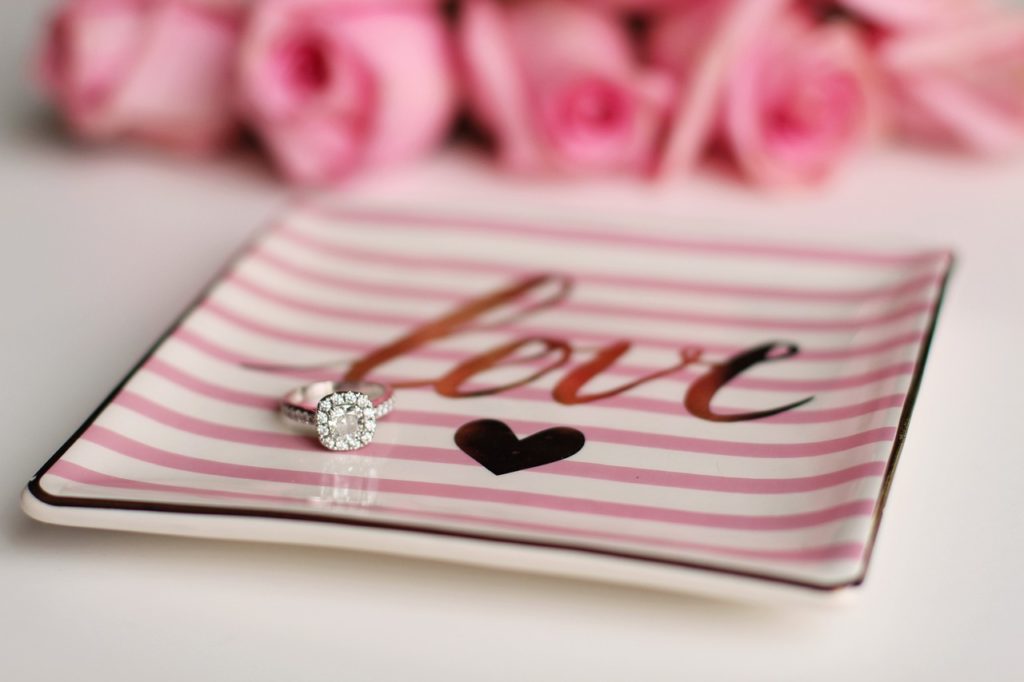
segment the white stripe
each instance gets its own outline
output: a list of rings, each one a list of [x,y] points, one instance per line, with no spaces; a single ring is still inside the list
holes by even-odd
[[[257,311],[285,323],[291,313],[301,320],[294,329],[318,329],[327,334],[335,334],[359,324],[376,324],[391,337],[399,336],[451,312],[459,305],[456,301],[441,302],[405,299],[390,295],[357,293],[343,294],[334,289],[305,282],[257,265],[257,261],[250,261],[253,266],[240,269],[246,280],[257,283],[261,288],[310,304],[347,309],[368,314],[384,311],[390,314],[410,317],[408,323],[363,323],[341,316],[332,318],[323,314],[293,309],[245,289],[243,284],[226,283],[215,292],[214,299],[241,310]],[[854,338],[861,344],[889,339],[919,328],[926,311],[882,326],[876,334],[869,328],[839,330],[813,333],[826,339],[812,345],[805,345],[805,331],[746,327],[730,328],[736,340],[724,339],[719,329],[712,334],[691,323],[573,311],[561,306],[529,315],[517,324],[525,328],[547,327],[563,331],[568,340],[580,334],[574,330],[611,335],[622,340],[651,337],[677,348],[694,343],[697,336],[704,342],[732,343],[741,349],[768,341],[799,339],[806,349],[841,348]],[[849,374],[912,357],[915,349],[912,343],[879,353],[842,360],[801,359],[789,372],[805,372],[811,377],[841,369]],[[637,353],[648,353],[660,363],[678,358],[677,351],[636,341],[629,357],[632,363]],[[730,314],[768,318],[766,311],[748,303],[743,307],[711,304],[709,312],[719,315]],[[924,292],[874,310],[862,308],[861,317],[898,309],[915,302],[926,303],[932,298],[930,292]],[[499,330],[491,335],[495,342],[523,336],[522,332]],[[794,311],[782,314],[788,319],[817,319],[806,312]],[[467,339],[467,332],[461,331],[453,335],[454,340]],[[480,351],[481,342],[468,343],[470,350]],[[577,293],[589,288],[583,286],[569,295],[572,300],[579,298]],[[765,366],[766,371],[778,372],[783,370],[770,364]],[[709,353],[710,359],[723,359],[721,352]],[[646,298],[641,305],[652,307]],[[479,333],[472,333],[473,340],[480,338]],[[836,319],[834,314],[824,319]],[[478,294],[490,293],[479,289]]]
[[[595,514],[556,511],[530,506],[382,492],[372,488],[372,481],[365,481],[366,488],[351,492],[352,507],[323,508],[319,502],[338,492],[334,488],[273,481],[260,481],[180,471],[126,457],[94,443],[83,441],[75,451],[67,454],[68,460],[109,475],[163,485],[191,487],[240,493],[291,497],[307,501],[306,511],[334,515],[355,511],[372,514],[374,505],[422,510],[428,512],[458,514],[515,520],[519,522],[555,525],[575,529],[664,538],[675,541],[704,543],[738,548],[785,551],[844,542],[856,542],[867,518],[854,518],[793,531],[748,531],[646,521]],[[342,483],[351,483],[353,476],[337,466],[337,459],[326,461],[321,473]],[[467,525],[454,521],[444,521],[444,526],[465,529]],[[154,491],[147,494],[162,499],[167,493]],[[66,490],[64,494],[83,494],[79,483],[75,493]],[[281,508],[280,503],[265,503],[275,509]],[[137,499],[143,491],[133,491],[133,499]],[[354,503],[360,499],[368,501],[368,505]],[[246,505],[265,506],[259,502]],[[556,535],[537,533],[551,538]]]
[[[327,366],[343,371],[354,361],[363,356],[364,352],[313,348],[308,345],[270,338],[262,334],[246,330],[211,313],[200,309],[190,319],[186,327],[196,330],[208,339],[215,339],[218,345],[268,364],[301,367]],[[879,396],[905,392],[911,378],[910,374],[892,377],[856,387],[823,392],[766,390],[728,385],[720,391],[716,399],[722,405],[763,409],[803,399],[814,394],[816,407],[831,407],[857,404]],[[381,367],[376,373],[406,380],[435,380],[451,370],[456,361],[404,356]],[[631,389],[627,395],[660,399],[677,403],[682,401],[687,384],[664,380],[654,380]],[[530,383],[530,387],[550,391],[564,375],[564,370],[554,370]],[[606,376],[599,377],[587,387],[589,392],[598,392],[624,383],[623,378]],[[533,372],[530,368],[510,366],[497,370],[521,378]],[[503,383],[501,374],[489,375],[488,385],[499,385]],[[444,348],[441,343],[431,348]]]
[[[555,307],[529,316],[522,324],[533,326],[562,326],[589,332],[618,333],[622,328],[615,325],[627,324],[630,331],[624,337],[652,336],[674,344],[727,343],[743,347],[788,334],[798,335],[802,346],[809,348],[828,348],[841,347],[856,333],[859,345],[884,340],[905,331],[921,327],[919,318],[928,314],[911,315],[894,322],[851,330],[809,330],[763,329],[701,324],[651,318],[623,317],[616,323],[612,316],[570,311],[562,307]],[[426,288],[443,288],[464,291],[467,300],[508,287],[518,281],[507,276],[479,274],[463,275],[458,277],[440,276],[433,272],[415,272],[411,281],[409,268],[394,267],[392,282],[408,285],[412,281]],[[320,287],[322,300],[357,308],[364,304],[367,310],[377,309],[407,313],[416,308],[414,304],[394,305],[395,298],[369,294],[354,294],[350,299],[338,298],[338,293],[329,287],[309,284],[307,290]],[[769,317],[762,309],[759,300],[738,299],[719,303],[709,303],[710,312]],[[905,299],[888,299],[881,303],[866,303],[859,306],[859,316],[864,317],[900,308],[913,301],[929,301],[932,294],[930,289]],[[341,272],[350,277],[370,277],[382,271],[382,267],[376,263],[324,270],[324,274],[337,274]],[[587,283],[580,282],[570,294],[571,300],[600,302],[602,294]],[[452,307],[442,308],[432,301],[423,305],[421,319],[429,320]],[[835,319],[837,314],[825,316],[797,308],[786,318]],[[287,275],[268,269],[276,285],[282,283]],[[655,307],[655,303],[647,303],[647,292],[640,300],[643,307]],[[688,310],[676,302],[670,309]],[[629,305],[628,299],[621,304]]]
[[[644,447],[633,451],[633,446],[610,444],[591,439],[585,451],[575,456],[573,461],[590,461],[610,465],[644,467],[658,470],[709,475],[743,476],[765,478],[791,478],[824,474],[867,462],[885,460],[890,448],[889,443],[878,443],[828,455],[775,459],[726,456]],[[232,426],[276,431],[282,429],[276,413],[232,405],[196,394],[152,373],[143,371],[132,380],[128,389],[188,415]],[[518,419],[538,421],[542,423],[568,425],[585,430],[587,426],[607,426],[612,422],[598,411],[574,413],[572,407],[558,406],[561,411],[541,409],[522,411],[520,402],[489,400],[470,412],[466,405],[422,391],[400,393],[395,409],[448,414],[472,414],[474,418],[508,419],[508,415],[516,414]],[[740,438],[729,429],[729,438],[758,442],[754,428],[761,433],[762,441],[782,438],[778,429],[754,423],[727,425],[688,420],[679,435],[696,437],[721,436],[729,426],[748,426],[753,438]],[[212,365],[201,372],[209,381],[244,391],[237,381]],[[704,434],[688,429],[691,423],[719,428],[715,434]],[[659,427],[656,433],[664,432],[665,420],[647,417]],[[439,447],[450,447],[453,429],[447,429],[448,437]],[[830,432],[823,424],[822,439],[836,436],[837,431]],[[380,428],[399,420],[385,418],[380,423]],[[628,423],[633,429],[640,428],[631,418]],[[631,451],[630,457],[623,458],[623,448]],[[801,429],[800,442],[808,438]],[[414,426],[402,424],[403,431]],[[418,445],[427,443],[409,441]]]
[[[511,530],[506,527],[489,526],[484,523],[460,523],[449,520],[433,520],[431,524],[412,514],[390,513],[376,509],[372,517],[356,513],[330,515],[323,511],[331,508],[324,505],[308,506],[288,504],[274,510],[289,513],[312,514],[343,521],[350,520],[357,523],[366,520],[403,527],[454,533],[461,532],[488,538],[527,542],[549,542],[562,547],[580,546],[595,551],[605,551],[617,554],[631,553],[642,557],[695,564],[710,568],[749,572],[771,577],[825,584],[838,582],[859,574],[862,561],[845,559],[805,563],[728,557],[718,553],[693,549],[672,553],[672,549],[665,550],[652,545],[620,539],[604,539],[575,536],[571,532],[560,534],[544,534],[534,530]],[[77,497],[91,497],[107,500],[137,501],[140,491],[96,485],[84,486],[49,473],[44,479],[46,486],[52,490],[71,491],[64,494]],[[197,505],[210,509],[244,509],[258,512],[251,502],[224,500],[213,501],[208,496],[166,492],[160,492],[163,504]]]
[[[762,297],[750,300],[733,294],[687,291],[666,291],[651,287],[616,287],[597,281],[584,280],[575,282],[569,300],[583,303],[634,306],[641,304],[647,308],[714,313],[733,308],[734,312],[752,308],[751,312],[764,317],[791,317],[813,319],[830,319],[877,314],[918,297],[927,296],[933,287],[924,286],[899,298],[887,297],[866,301],[835,301]],[[314,277],[328,278],[335,277],[364,281],[372,285],[409,287],[409,268],[329,255],[303,247],[285,239],[273,238],[263,246],[272,250],[274,257]],[[426,275],[436,291],[457,294],[459,299],[466,299],[507,287],[523,277],[507,273],[442,271],[416,272],[417,281]],[[242,263],[237,271],[263,282],[272,277],[298,284],[308,284],[312,279],[288,272],[274,264],[257,257]],[[390,295],[387,302],[388,307],[399,311],[425,307],[430,310],[440,310],[456,299]],[[857,290],[897,285],[916,278],[901,271],[893,282],[860,283]],[[325,293],[344,294],[344,288],[318,283]],[[546,273],[543,269],[524,267],[522,276]],[[371,300],[380,294],[361,294]],[[559,274],[564,271],[560,269],[549,274]]]
[[[399,443],[446,449],[466,459],[465,465],[409,461],[381,455],[375,457],[367,454],[341,455],[318,450],[312,452],[229,442],[194,434],[161,424],[115,403],[103,423],[116,432],[144,442],[160,443],[160,449],[213,461],[310,471],[331,460],[347,467],[352,461],[365,461],[367,470],[381,477],[412,481],[459,485],[553,495],[566,495],[567,477],[548,474],[541,471],[525,471],[499,478],[451,447],[451,434],[437,428],[382,423],[374,440],[374,451],[386,453],[389,443]],[[737,515],[767,516],[811,512],[860,499],[869,499],[880,487],[880,479],[863,479],[820,491],[774,495],[701,491],[572,477],[572,497],[669,509]],[[266,451],[257,456],[250,450]]]
[[[732,285],[770,283],[785,286],[807,286],[807,280],[825,282],[839,290],[865,285],[866,278],[874,276],[878,285],[901,281],[906,275],[906,268],[793,258],[775,258],[757,254],[723,253],[641,245],[635,247],[621,243],[613,245],[543,236],[531,237],[484,230],[479,238],[468,238],[464,230],[448,231],[442,227],[394,224],[381,229],[378,224],[349,218],[344,221],[326,220],[300,213],[287,220],[287,226],[311,237],[328,242],[339,248],[379,248],[382,239],[381,231],[385,229],[387,243],[401,245],[402,252],[444,258],[457,254],[457,259],[499,263],[515,267],[529,266],[541,270],[566,270],[566,248],[571,249],[571,269],[575,272],[607,272],[610,268],[619,274],[659,277],[668,281],[692,278]],[[615,262],[609,263],[610,252]]]

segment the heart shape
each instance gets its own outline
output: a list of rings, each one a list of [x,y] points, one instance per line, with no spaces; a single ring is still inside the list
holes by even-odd
[[[455,442],[461,450],[494,474],[501,475],[536,467],[566,459],[580,451],[585,443],[585,436],[581,431],[568,427],[555,427],[543,430],[520,440],[507,424],[499,420],[485,419],[467,423],[460,427],[455,434]]]

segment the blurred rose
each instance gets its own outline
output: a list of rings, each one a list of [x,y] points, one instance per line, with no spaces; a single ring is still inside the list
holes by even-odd
[[[501,164],[521,172],[551,171],[572,173],[643,170],[651,160],[668,102],[670,82],[664,75],[639,66],[626,28],[610,14],[571,1],[533,0],[505,5],[489,0],[470,0],[461,9],[459,35],[471,108],[478,121],[493,135]]]
[[[283,172],[296,183],[323,183],[339,179],[358,168],[400,162],[422,155],[438,144],[447,131],[455,109],[455,89],[447,31],[435,4],[413,0],[384,2],[349,0],[269,0],[257,6],[244,38],[240,60],[240,98],[242,109]]]
[[[691,0],[577,0],[599,7],[630,11],[657,10],[679,6],[685,4]]]
[[[963,14],[974,12],[977,8],[991,6],[990,0],[840,0],[839,4],[855,15],[886,28],[898,29],[948,23]]]
[[[233,103],[231,94],[233,61],[239,30],[238,12],[222,2],[215,6],[182,0],[70,0],[53,17],[44,45],[41,68],[44,83],[74,132],[89,139],[129,137],[192,150],[208,149],[224,141],[234,129]]]
[[[979,153],[995,155],[1018,150],[1024,145],[1024,14],[1004,10],[981,13],[947,25],[895,33],[884,39],[879,48],[880,60],[889,77],[894,111],[901,131],[911,137],[953,145]]]
[[[816,24],[790,3],[776,3],[772,14],[765,13],[766,2],[755,16],[753,5],[745,0],[722,2],[708,0],[702,3],[700,21],[695,21],[693,10],[669,16],[654,28],[651,45],[654,58],[677,68],[686,93],[675,125],[687,129],[684,159],[691,163],[694,154],[720,140],[747,179],[761,184],[786,185],[815,183],[826,178],[869,137],[877,125],[876,86],[865,47],[853,27],[843,23]],[[707,123],[693,124],[694,102],[712,112]],[[708,65],[717,63],[720,67],[708,76]]]
[[[757,37],[741,57],[731,74],[725,90],[723,124],[726,141],[741,169],[753,180],[767,184],[806,184],[823,180],[866,140],[876,127],[876,82],[871,72],[867,52],[853,28],[839,24],[813,25],[804,17],[794,13],[785,15]]]

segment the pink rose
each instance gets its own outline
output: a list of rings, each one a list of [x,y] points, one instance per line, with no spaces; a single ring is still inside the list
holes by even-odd
[[[690,0],[581,0],[595,6],[630,12],[637,11],[658,10],[671,8],[684,4]]]
[[[894,33],[883,40],[879,47],[879,58],[889,78],[890,92],[899,130],[909,137],[942,143],[987,155],[998,155],[1021,149],[1024,141],[1024,13],[1003,10],[981,13],[939,26]]]
[[[664,163],[669,167],[692,165],[697,155],[719,142],[749,180],[765,185],[791,185],[815,183],[826,178],[871,135],[877,126],[876,85],[867,51],[854,27],[840,23],[817,24],[789,3],[758,2],[705,0],[686,11],[669,16],[655,26],[650,40],[653,58],[676,69],[683,85]]]
[[[69,0],[51,21],[44,45],[41,66],[43,81],[73,131],[88,139],[130,137],[193,150],[206,150],[224,141],[235,128],[231,90],[234,53],[237,44],[239,17],[232,7],[223,3],[213,6],[185,0]]]
[[[651,27],[648,43],[649,59],[673,72],[679,82],[672,117],[655,170],[663,175],[670,170],[690,172],[708,145],[717,123],[724,85],[741,50],[791,0],[759,0],[755,2],[740,0],[689,0],[680,3],[672,13],[659,17]]]
[[[979,7],[990,6],[989,0],[840,0],[840,4],[852,13],[884,28],[899,29],[946,23],[960,15],[976,11]]]
[[[492,135],[502,164],[516,171],[595,172],[643,170],[651,161],[668,102],[670,83],[665,75],[640,66],[625,26],[612,15],[581,4],[558,0],[532,0],[504,5],[490,0],[470,0],[461,7],[459,39],[466,77],[467,97],[476,120]]]
[[[422,155],[440,142],[450,126],[455,106],[455,87],[448,34],[435,3],[411,1],[335,0],[268,0],[256,7],[243,43],[240,59],[240,99],[242,110],[287,178],[303,183],[322,183],[339,180],[358,168],[400,162]]]

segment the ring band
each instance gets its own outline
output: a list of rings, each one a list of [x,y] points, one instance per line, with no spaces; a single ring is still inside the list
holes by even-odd
[[[321,445],[331,450],[344,451],[357,449],[371,442],[376,428],[376,420],[385,416],[393,409],[394,401],[391,387],[383,383],[363,381],[322,381],[296,388],[282,398],[279,407],[280,414],[288,422],[294,425],[315,428]]]

